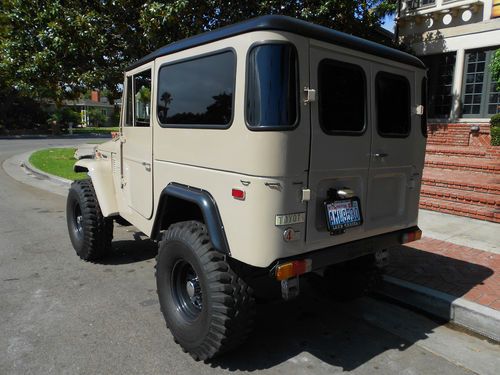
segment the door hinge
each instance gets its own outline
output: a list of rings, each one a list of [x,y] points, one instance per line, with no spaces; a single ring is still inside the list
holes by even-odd
[[[311,197],[311,190],[309,189],[302,189],[302,193],[301,200],[302,202],[306,202],[310,201]]]
[[[414,106],[413,113],[419,116],[423,116],[424,114],[424,107],[423,105],[419,105],[415,107]]]
[[[317,100],[317,97],[316,90],[308,87],[304,87],[304,105],[306,105]]]

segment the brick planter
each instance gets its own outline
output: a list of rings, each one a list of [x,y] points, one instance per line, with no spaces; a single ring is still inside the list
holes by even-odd
[[[421,208],[496,222],[500,222],[500,147],[494,147],[490,145],[491,138],[489,124],[459,123],[433,123],[428,125],[428,138],[425,168],[422,183]]]

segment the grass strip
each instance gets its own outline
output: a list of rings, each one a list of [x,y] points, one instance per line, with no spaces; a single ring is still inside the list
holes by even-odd
[[[85,172],[75,173],[73,170],[73,166],[76,161],[74,154],[76,150],[75,148],[51,148],[37,151],[32,154],[29,159],[30,163],[35,167],[47,173],[71,180],[74,180],[87,178],[87,174]]]

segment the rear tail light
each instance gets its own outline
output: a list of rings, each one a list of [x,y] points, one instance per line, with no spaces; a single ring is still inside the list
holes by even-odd
[[[277,280],[282,281],[311,271],[312,267],[312,259],[304,259],[285,263],[277,266],[275,275]]]
[[[402,235],[401,242],[403,244],[415,241],[420,240],[422,236],[422,231],[419,229],[414,231],[405,233]]]

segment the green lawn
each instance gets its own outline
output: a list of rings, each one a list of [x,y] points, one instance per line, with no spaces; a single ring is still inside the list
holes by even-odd
[[[35,167],[45,172],[71,180],[74,180],[87,178],[87,174],[85,172],[77,173],[73,172],[73,166],[77,160],[74,157],[75,148],[53,148],[49,149],[45,149],[34,152],[29,159],[30,163]]]

